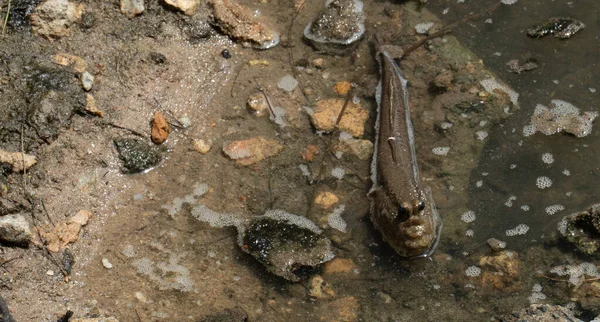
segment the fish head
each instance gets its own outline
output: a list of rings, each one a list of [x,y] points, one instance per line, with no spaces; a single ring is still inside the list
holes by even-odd
[[[434,204],[428,193],[419,194],[424,197],[412,199],[405,201],[396,201],[388,195],[381,193],[375,202],[379,199],[380,203],[374,206],[375,210],[373,217],[373,221],[382,234],[385,241],[389,243],[400,256],[408,258],[417,258],[430,256],[436,248],[441,230],[442,223]]]

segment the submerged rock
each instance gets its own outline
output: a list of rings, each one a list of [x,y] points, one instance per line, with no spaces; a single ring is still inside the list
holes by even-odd
[[[600,253],[600,204],[595,204],[585,211],[574,213],[564,217],[560,223],[559,222],[558,230],[565,240],[572,244],[581,252],[588,255],[591,255]]]
[[[133,173],[142,172],[156,166],[162,159],[161,153],[158,149],[139,139],[122,138],[113,139],[124,165],[123,173]]]
[[[311,221],[303,217],[291,214],[281,210],[269,210],[264,215],[245,220],[236,215],[216,212],[202,204],[193,208],[191,213],[198,220],[207,223],[213,227],[222,227],[235,226],[238,231],[238,244],[243,251],[253,256],[273,274],[294,282],[300,281],[300,273],[306,273],[307,269],[313,268],[334,258],[330,240],[323,235],[321,230]]]
[[[550,18],[545,22],[539,25],[532,27],[527,30],[527,35],[534,38],[539,38],[543,37],[547,35],[553,35],[558,38],[565,39],[569,38],[579,31],[585,28],[585,24],[583,22],[570,18],[558,17],[560,18]]]
[[[215,24],[220,28],[222,32],[233,38],[249,43],[258,49],[268,49],[276,46],[279,42],[279,34],[262,22],[256,19],[250,9],[239,4],[232,0],[210,0],[209,3],[213,10],[213,19]]]
[[[283,149],[282,145],[278,144],[275,140],[265,139],[262,137],[257,137],[244,140],[234,141],[223,148],[223,152],[230,158],[236,161],[239,165],[248,166],[256,163],[277,154]]]
[[[317,102],[314,112],[311,116],[312,122],[316,129],[329,132],[335,129],[336,123],[339,116],[345,103],[345,99],[324,99]],[[338,126],[340,131],[345,131],[356,137],[362,136],[364,132],[364,125],[369,116],[369,112],[358,103],[348,102],[346,108]]]
[[[327,0],[325,9],[321,11],[313,21],[305,27],[304,36],[316,50],[327,53],[334,54],[347,54],[349,46],[355,44],[361,39],[365,32],[363,4],[360,0]]]
[[[133,18],[136,16],[141,14],[145,9],[144,4],[144,0],[121,0],[120,3],[120,11],[128,18]]]
[[[297,281],[301,278],[296,274],[302,271],[302,268],[314,267],[330,260],[334,257],[330,242],[316,225],[306,218],[290,214],[280,210],[269,210],[263,216],[255,217],[246,225],[239,229],[238,242],[242,250],[253,256],[266,267],[272,273],[292,281]]]
[[[565,321],[576,322],[582,322],[582,320],[576,318],[574,313],[570,309],[558,305],[538,304],[534,304],[529,307],[505,316],[500,320],[510,322],[524,321],[533,322]]]

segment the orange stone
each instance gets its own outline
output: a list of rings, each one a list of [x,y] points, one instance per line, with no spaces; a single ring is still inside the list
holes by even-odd
[[[340,81],[335,84],[333,88],[334,92],[339,95],[345,95],[349,92],[352,87],[351,83],[346,81]]]
[[[154,113],[152,123],[151,137],[152,141],[156,144],[161,144],[166,141],[170,132],[169,126],[162,112],[158,111]]]

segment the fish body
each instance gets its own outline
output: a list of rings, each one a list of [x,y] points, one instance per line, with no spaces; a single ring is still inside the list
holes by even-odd
[[[420,178],[415,149],[413,129],[408,101],[407,82],[393,58],[377,43],[381,77],[377,90],[378,114],[377,112],[375,149],[372,162],[372,179],[373,185],[369,193],[371,200],[371,219],[374,225],[381,233],[383,238],[400,256],[410,258],[427,257],[431,255],[437,246],[442,225],[441,219],[436,209],[429,188],[423,187]]]

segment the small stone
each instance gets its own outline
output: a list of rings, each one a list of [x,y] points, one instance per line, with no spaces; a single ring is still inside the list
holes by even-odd
[[[160,144],[164,143],[167,139],[170,132],[169,125],[164,116],[162,112],[156,111],[153,116],[152,125],[151,135],[152,141],[156,144]]]
[[[351,138],[349,139],[342,140],[336,145],[335,150],[338,151],[351,154],[356,156],[361,160],[367,160],[371,158],[373,154],[373,144],[371,141],[363,139],[357,139]]]
[[[72,65],[74,70],[79,73],[85,72],[86,68],[86,64],[85,60],[77,56],[64,53],[59,53],[53,56],[54,63],[63,66],[70,66]]]
[[[313,66],[318,69],[324,69],[325,67],[325,60],[322,58],[317,58],[312,61]]]
[[[198,0],[164,0],[166,4],[167,4],[180,10],[186,15],[191,16],[197,11],[200,1]]]
[[[265,139],[262,137],[257,137],[233,142],[223,148],[223,152],[230,158],[237,161],[236,162],[240,165],[246,166],[251,165],[277,154],[283,149],[283,146],[279,144],[274,140]]]
[[[73,32],[71,27],[75,22],[81,18],[83,11],[83,5],[79,5],[72,3],[67,0],[48,0],[39,4],[34,11],[29,17],[32,27],[33,32],[38,35],[50,39],[55,38],[59,38],[70,35]]]
[[[86,71],[82,73],[81,78],[82,87],[83,87],[85,91],[90,91],[92,88],[94,81],[94,76],[89,73],[89,72]]]
[[[145,9],[144,4],[144,0],[121,0],[120,3],[120,9],[123,14],[128,18],[133,18],[136,16],[141,14]]]
[[[325,99],[317,102],[317,106],[314,108],[314,112],[311,116],[312,123],[318,130],[329,131],[334,130],[338,117],[345,103],[345,99]],[[348,102],[347,106],[338,126],[340,130],[348,132],[355,137],[359,137],[363,135],[364,131],[364,125],[370,113],[359,105],[352,102]]]
[[[492,287],[496,289],[505,290],[509,291],[518,289],[518,278],[520,274],[520,263],[518,254],[516,252],[504,250],[489,256],[482,256],[479,261],[479,265],[484,268],[481,281],[484,286]]]
[[[54,274],[55,274],[53,270],[48,270],[46,273],[46,275],[50,276],[54,276]]]
[[[392,297],[389,295],[385,293],[381,292],[377,292],[377,297],[385,304],[390,304],[392,301]]]
[[[177,120],[183,128],[188,128],[192,126],[192,121],[190,117],[186,114],[184,114],[184,115],[177,119]]]
[[[329,262],[324,265],[323,272],[324,275],[337,274],[343,274],[352,273],[356,267],[352,259],[340,258],[334,258]]]
[[[193,149],[198,152],[202,154],[206,154],[210,151],[211,147],[211,145],[207,142],[205,140],[199,139],[197,139],[193,141]]]
[[[80,210],[68,220],[68,223],[75,223],[81,226],[85,226],[88,222],[92,215],[90,211],[84,210]]]
[[[333,90],[336,94],[344,96],[345,95],[351,90],[352,86],[353,85],[349,82],[345,81],[342,81],[338,82],[334,85]]]
[[[264,115],[264,113],[267,109],[268,107],[268,103],[264,95],[260,92],[257,92],[250,95],[247,100],[247,104],[248,108],[256,112],[257,115]]]
[[[0,217],[0,240],[10,243],[21,245],[28,245],[32,238],[32,231],[29,223],[23,215],[17,214],[12,214]]]
[[[332,192],[324,191],[318,194],[315,198],[314,203],[324,209],[328,209],[332,206],[339,202],[339,198],[334,194]]]
[[[221,51],[221,56],[226,59],[230,59],[232,56],[228,49],[223,49],[222,53]]]
[[[137,298],[140,302],[145,303],[147,302],[147,297],[141,292],[136,292],[135,294],[136,300]]]
[[[102,260],[102,264],[105,268],[110,269],[114,268],[113,267],[112,263],[110,263],[110,262],[107,258],[103,258]]]
[[[315,155],[319,154],[319,150],[317,146],[312,144],[309,144],[302,153],[302,159],[309,162],[313,160]]]
[[[113,139],[124,165],[123,173],[135,173],[145,171],[157,165],[162,160],[162,156],[159,150],[151,146],[145,141],[139,139],[123,138]]]
[[[494,251],[499,251],[503,250],[506,246],[506,242],[504,242],[495,238],[489,238],[487,241],[488,246]]]
[[[322,277],[316,274],[310,281],[308,295],[313,298],[318,299],[332,298],[335,297],[335,293],[330,285],[324,281]]]
[[[453,75],[451,71],[447,70],[444,70],[436,76],[434,80],[434,84],[439,88],[447,88],[451,86],[453,79]]]
[[[91,114],[102,118],[104,117],[104,115],[103,111],[99,110],[95,99],[91,94],[86,93],[86,105],[84,109]]]
[[[20,152],[8,152],[0,149],[0,163],[6,163],[10,164],[13,172],[21,172],[26,169],[28,169],[37,163],[37,160],[35,156],[27,154],[24,154]]]
[[[155,64],[159,65],[164,64],[168,61],[167,57],[163,54],[158,52],[152,52],[149,54],[150,60],[152,60]]]

